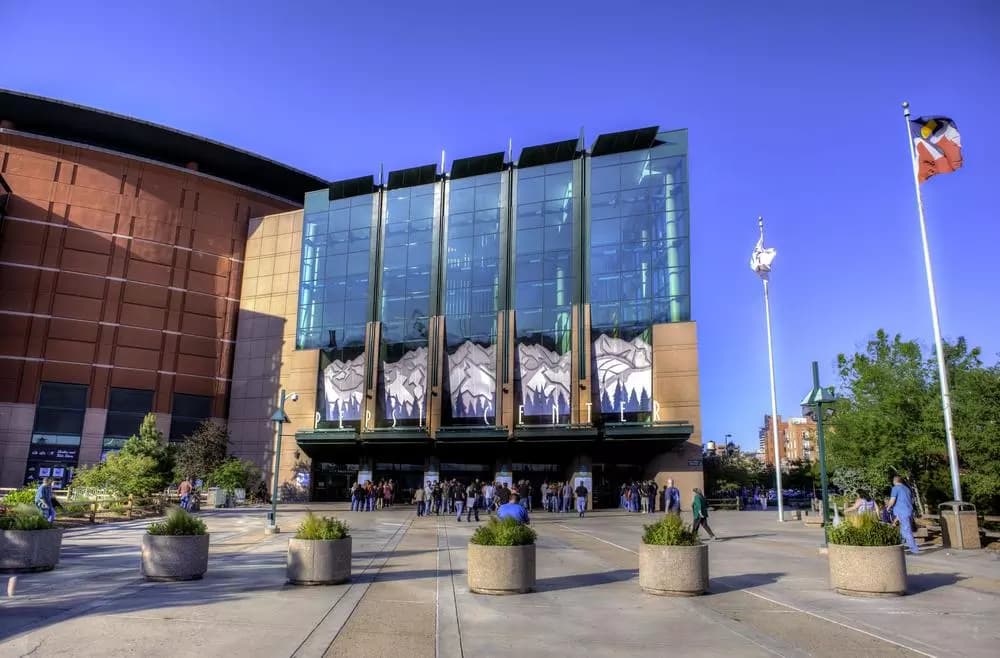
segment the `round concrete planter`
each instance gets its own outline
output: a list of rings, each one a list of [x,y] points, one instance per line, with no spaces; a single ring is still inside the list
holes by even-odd
[[[487,546],[469,543],[467,571],[469,590],[475,593],[497,595],[524,593],[534,591],[536,583],[536,553],[534,544],[517,546]]]
[[[42,530],[0,530],[0,571],[44,571],[51,570],[58,564],[62,538],[62,530],[57,528]]]
[[[840,594],[855,596],[899,596],[905,594],[907,577],[905,560],[902,545],[890,546],[859,546],[828,544],[828,557],[831,587]]]
[[[287,579],[292,585],[330,585],[342,583],[351,578],[352,539],[348,537],[337,540],[320,540],[290,539],[287,556]]]
[[[709,582],[709,562],[708,547],[705,543],[694,546],[676,546],[654,545],[641,543],[639,553],[639,582],[642,590],[650,594],[674,596],[694,596],[702,594],[707,590]]]
[[[209,535],[152,535],[147,533],[142,536],[141,553],[141,572],[147,580],[162,581],[191,580],[200,579],[208,569]]]

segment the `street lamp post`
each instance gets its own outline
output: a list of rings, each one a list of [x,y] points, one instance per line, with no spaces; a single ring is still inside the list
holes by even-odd
[[[286,398],[296,402],[298,398],[298,393],[286,394],[285,390],[281,388],[279,396],[278,406],[275,412],[271,415],[270,420],[274,422],[276,427],[276,439],[271,492],[271,508],[267,519],[266,534],[275,534],[280,533],[280,529],[277,525],[276,514],[277,516],[278,486],[282,432],[282,425],[290,421],[284,411]]]
[[[825,448],[825,440],[823,424],[823,405],[828,405],[834,403],[836,399],[833,387],[824,388],[820,386],[818,363],[814,361],[812,365],[813,388],[802,402],[803,406],[809,405],[815,407],[815,415],[817,426],[817,439],[820,465],[822,508],[822,513],[824,533],[823,546],[827,546],[827,540],[829,525],[829,498]]]

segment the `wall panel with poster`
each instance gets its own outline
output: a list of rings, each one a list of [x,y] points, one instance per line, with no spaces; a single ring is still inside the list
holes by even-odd
[[[359,426],[365,389],[365,352],[363,344],[349,347],[320,349],[316,425],[317,429],[335,429]]]

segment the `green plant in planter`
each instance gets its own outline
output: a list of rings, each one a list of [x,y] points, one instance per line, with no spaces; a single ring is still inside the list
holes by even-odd
[[[896,546],[902,543],[901,533],[898,527],[883,523],[873,514],[860,514],[846,518],[840,525],[829,529],[828,540],[831,544],[858,546]]]
[[[651,545],[680,546],[695,546],[701,543],[696,533],[691,530],[689,526],[685,525],[680,516],[673,514],[667,514],[664,518],[655,523],[644,526],[643,543]]]
[[[347,523],[335,518],[327,517],[318,517],[309,511],[296,532],[295,539],[310,540],[337,540],[346,538],[350,536]]]
[[[15,507],[12,511],[0,516],[0,530],[12,530],[23,531],[46,530],[55,527],[41,513],[34,505],[22,504]]]
[[[487,523],[478,527],[469,541],[474,544],[489,546],[517,546],[534,544],[538,535],[531,527],[509,518],[500,520],[492,516]]]
[[[183,509],[177,508],[173,508],[168,513],[165,521],[151,524],[148,528],[148,533],[152,535],[168,535],[179,536],[202,535],[206,534],[206,527],[203,521],[191,515]]]

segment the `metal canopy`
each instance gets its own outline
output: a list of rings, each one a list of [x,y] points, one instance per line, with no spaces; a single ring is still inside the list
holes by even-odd
[[[541,145],[526,147],[521,151],[517,164],[518,168],[523,168],[555,163],[574,159],[577,155],[578,139],[570,139]]]
[[[416,186],[434,182],[437,176],[437,165],[432,164],[389,172],[388,177],[387,188],[391,190],[394,189]]]
[[[451,179],[457,179],[470,177],[490,173],[497,173],[503,170],[504,162],[504,151],[490,154],[459,159],[453,161],[450,173]]]
[[[375,190],[374,175],[368,175],[355,178],[332,182],[329,187],[329,201],[374,193]]]
[[[658,125],[644,128],[600,135],[595,142],[590,152],[593,157],[650,148],[655,145],[656,137],[659,130]]]

